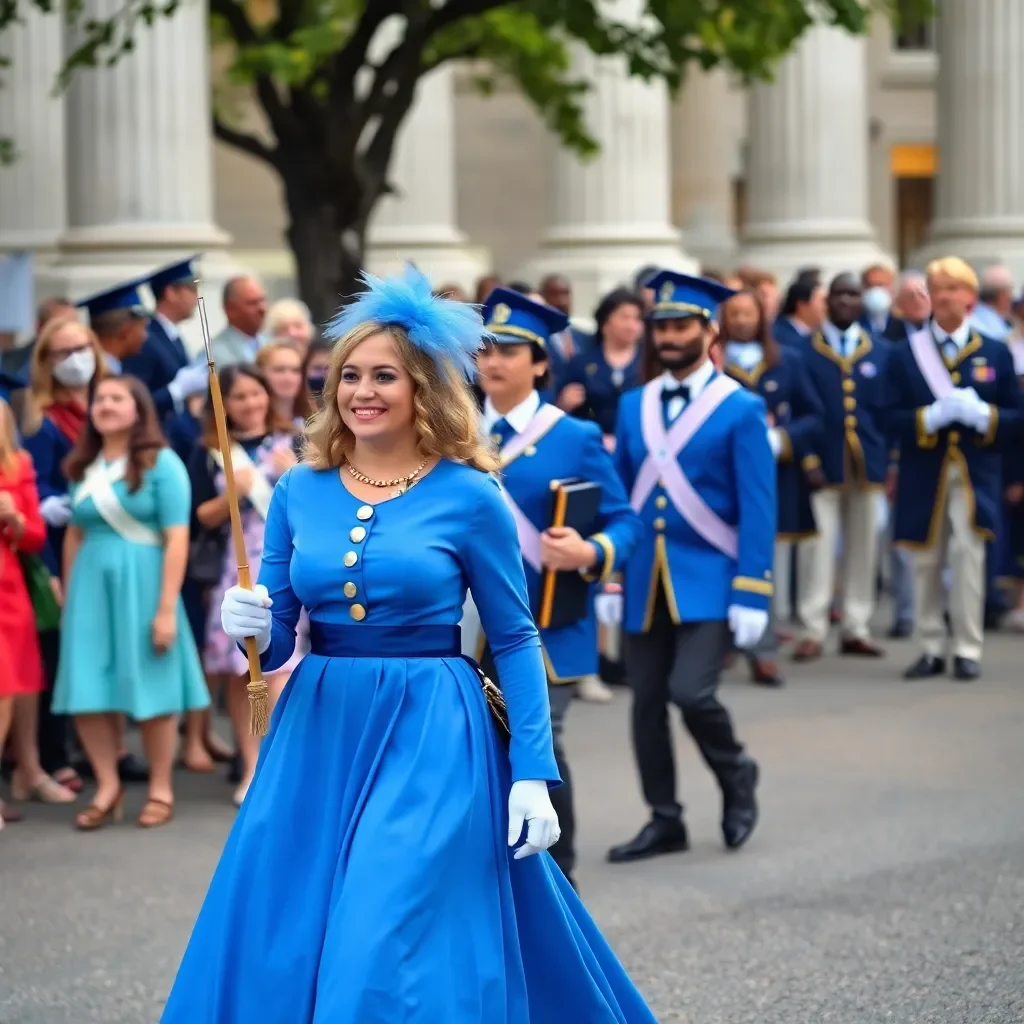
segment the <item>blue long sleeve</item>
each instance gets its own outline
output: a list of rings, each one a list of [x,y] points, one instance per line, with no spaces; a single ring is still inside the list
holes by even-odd
[[[513,782],[531,779],[557,783],[561,781],[554,757],[546,673],[542,656],[540,639],[529,606],[525,576],[514,521],[495,480],[489,479],[482,489],[468,529],[463,534],[465,543],[460,554],[471,592],[495,662],[507,708],[511,737],[509,754]]]
[[[777,488],[775,463],[765,426],[765,404],[759,399],[749,402],[733,432],[733,455],[739,511],[737,573],[733,581],[732,600],[737,604],[764,610],[770,607],[773,590],[774,543],[777,530]]]
[[[600,511],[601,528],[599,533],[589,538],[598,550],[598,560],[592,572],[604,582],[612,573],[621,569],[641,539],[644,529],[642,522],[632,509],[622,482],[610,456],[604,446],[598,428],[588,429],[582,453],[581,478],[600,485],[602,492]]]
[[[290,580],[290,565],[293,551],[292,534],[288,510],[288,485],[293,471],[289,470],[280,479],[273,492],[264,531],[264,544],[258,583],[266,587],[272,602],[272,623],[271,642],[259,661],[264,672],[272,672],[284,665],[295,651],[296,629],[301,611],[301,603],[293,591]]]

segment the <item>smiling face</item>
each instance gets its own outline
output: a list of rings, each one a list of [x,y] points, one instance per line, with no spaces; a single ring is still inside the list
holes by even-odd
[[[233,433],[242,436],[251,436],[261,434],[266,428],[269,409],[270,397],[260,381],[244,373],[239,373],[224,396],[225,412]]]
[[[264,368],[264,372],[274,397],[283,400],[295,400],[304,384],[302,373],[302,359],[298,351],[285,347],[278,347],[268,356]]]
[[[377,332],[354,346],[345,359],[341,368],[337,394],[337,407],[343,423],[359,441],[380,441],[414,430],[414,383],[392,338],[386,332]]]
[[[102,381],[97,385],[90,408],[90,419],[98,434],[104,437],[120,434],[130,430],[138,419],[138,411],[135,400],[126,382],[115,378]]]

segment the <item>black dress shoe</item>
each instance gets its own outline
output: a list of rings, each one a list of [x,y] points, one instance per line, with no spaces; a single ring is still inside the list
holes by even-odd
[[[752,682],[756,685],[775,688],[783,687],[785,682],[776,663],[766,659],[756,659],[753,665]]]
[[[149,781],[149,768],[141,759],[130,753],[119,759],[118,766],[118,772],[120,780],[125,783],[143,783]]]
[[[925,679],[943,675],[946,670],[946,660],[930,654],[922,654],[903,674],[903,679],[909,681]]]
[[[608,851],[607,858],[610,863],[622,863],[674,852],[682,852],[689,849],[687,830],[681,819],[671,818],[655,815],[632,840]]]
[[[913,627],[911,623],[903,622],[896,622],[891,628],[888,635],[892,639],[905,639],[911,637],[913,631]]]
[[[953,676],[956,680],[963,681],[972,681],[981,677],[981,666],[977,661],[970,659],[959,657],[954,657],[953,664]]]
[[[723,788],[723,808],[722,829],[726,847],[731,850],[739,849],[751,836],[758,821],[759,811],[755,792],[759,777],[758,764],[749,758],[740,767],[735,778],[727,788]]]

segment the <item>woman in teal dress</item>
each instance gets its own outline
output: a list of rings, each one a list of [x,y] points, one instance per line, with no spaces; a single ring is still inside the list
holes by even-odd
[[[655,1019],[547,851],[560,836],[548,789],[558,784],[541,647],[530,609],[513,517],[492,474],[498,462],[481,441],[467,374],[482,337],[482,321],[474,308],[432,295],[428,280],[411,267],[402,278],[369,281],[369,291],[339,314],[329,330],[336,339],[321,409],[309,428],[306,460],[283,476],[271,500],[257,589],[230,588],[221,604],[224,630],[237,641],[255,636],[265,674],[291,657],[301,608],[309,609],[311,649],[292,676],[273,714],[254,777],[212,881],[161,1020],[165,1024],[651,1024]],[[496,725],[476,666],[460,655],[459,619],[471,589],[502,683],[510,736]]]
[[[66,595],[53,711],[71,715],[98,784],[91,804],[76,817],[76,827],[89,832],[121,816],[122,792],[118,775],[119,713],[139,721],[150,769],[148,798],[137,821],[142,828],[166,824],[173,815],[172,769],[177,740],[175,715],[208,705],[207,688],[180,595],[187,557],[191,496],[186,468],[163,439],[148,390],[132,377],[115,377],[99,382],[93,395],[87,425],[65,463],[72,513],[64,544]]]

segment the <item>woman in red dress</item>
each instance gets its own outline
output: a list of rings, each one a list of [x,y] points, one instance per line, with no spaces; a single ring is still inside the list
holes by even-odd
[[[13,697],[38,692],[45,687],[34,612],[27,589],[18,553],[40,554],[46,544],[46,527],[40,515],[34,468],[28,454],[19,449],[11,409],[0,400],[0,750],[4,744],[12,716]]]

